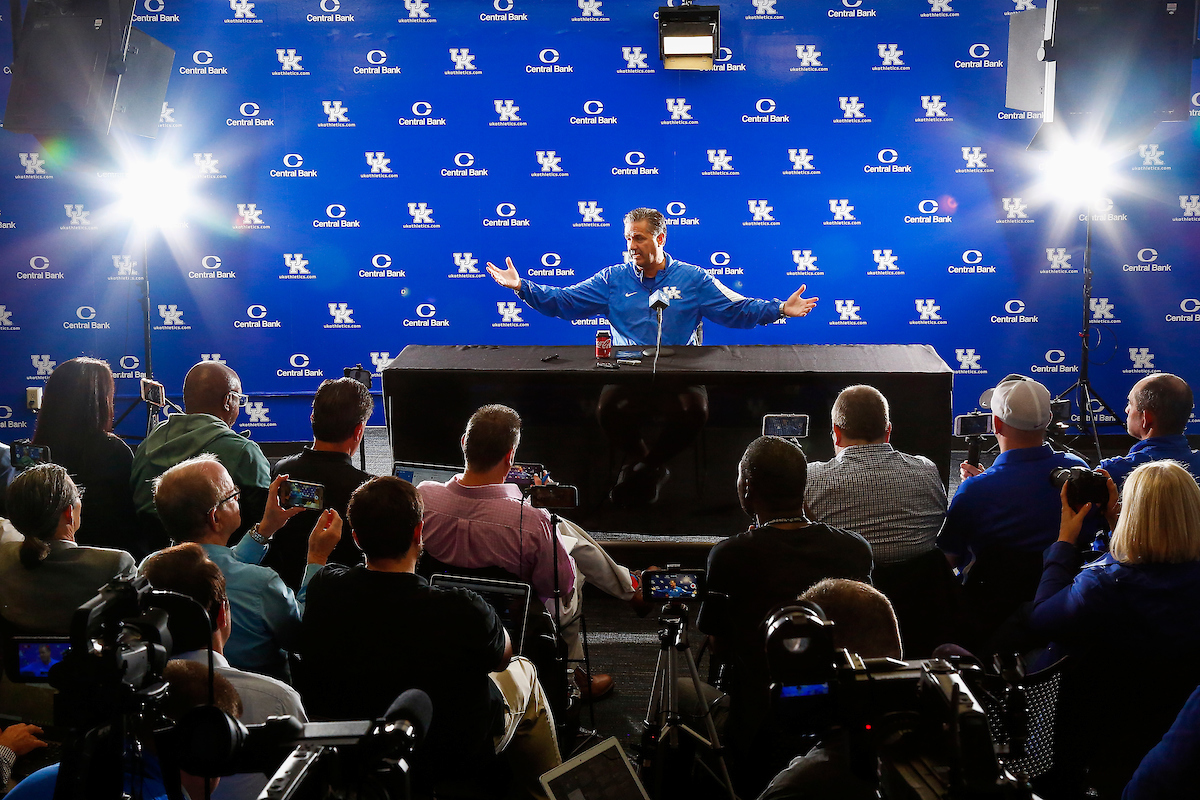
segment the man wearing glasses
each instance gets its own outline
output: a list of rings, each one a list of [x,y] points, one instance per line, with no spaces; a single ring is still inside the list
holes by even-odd
[[[271,481],[269,462],[257,444],[235,433],[231,428],[249,397],[241,392],[242,386],[238,374],[224,364],[205,361],[194,365],[185,377],[183,393],[185,414],[173,414],[144,440],[135,453],[131,473],[134,504],[150,551],[169,545],[154,504],[151,482],[169,468],[201,453],[212,453],[227,471],[240,495],[242,522],[234,533],[234,541],[263,514]]]

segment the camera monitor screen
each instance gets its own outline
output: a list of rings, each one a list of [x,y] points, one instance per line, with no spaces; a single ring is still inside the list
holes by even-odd
[[[683,599],[696,599],[702,597],[704,574],[703,570],[645,571],[642,576],[646,593],[650,599],[664,599],[668,600]]]
[[[51,667],[61,661],[69,646],[67,637],[27,636],[23,637],[12,637],[8,643],[8,652],[6,656],[8,677],[15,682],[46,682]]]

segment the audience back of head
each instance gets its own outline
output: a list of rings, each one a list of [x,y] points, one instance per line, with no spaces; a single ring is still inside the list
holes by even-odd
[[[802,508],[807,477],[807,459],[799,447],[780,437],[762,436],[751,443],[744,453],[739,465],[739,486],[743,488],[743,494],[751,493],[761,509],[788,512]]]
[[[151,555],[141,565],[140,571],[155,589],[179,593],[193,599],[207,612],[214,627],[226,601],[226,581],[220,569],[206,554],[201,546],[192,541],[167,548]]]
[[[68,360],[57,366],[47,379],[32,441],[36,444],[50,446],[53,457],[62,458],[70,451],[92,438],[111,432],[113,424],[114,377],[107,362],[92,358],[81,357]]]
[[[874,387],[867,385],[856,385],[845,388],[838,396],[831,411],[832,424],[841,430],[846,438],[856,441],[869,442],[882,441],[887,434],[890,423],[889,405],[887,399]]]
[[[1156,421],[1155,430],[1159,435],[1180,435],[1184,433],[1193,407],[1193,393],[1187,383],[1180,378],[1170,373],[1161,373],[1149,377],[1141,381],[1133,396],[1133,402],[1138,412],[1152,412]]]
[[[514,410],[506,406],[492,404],[479,409],[470,417],[463,439],[463,448],[467,466],[474,471],[486,471],[494,467],[512,450],[519,445],[521,426],[521,418]]]
[[[834,623],[833,634],[834,648],[845,649],[864,658],[901,657],[902,648],[898,623],[890,602],[882,593],[865,583],[844,579],[824,579],[801,594],[799,599],[813,602],[821,608],[828,620]]]
[[[191,541],[199,537],[206,527],[210,513],[222,499],[220,486],[218,482],[221,466],[216,457],[210,454],[202,454],[177,464],[164,472],[153,481],[154,501],[159,517],[168,534],[176,541]]]
[[[50,552],[48,543],[54,538],[64,512],[80,502],[81,494],[65,469],[55,464],[40,464],[26,470],[9,485],[6,497],[7,513],[15,528],[26,537],[20,549],[20,561],[27,567],[36,567]]]
[[[1200,488],[1192,477],[1179,463],[1168,459],[1143,464],[1131,472],[1124,485],[1122,493],[1123,507],[1111,539],[1110,550],[1114,558],[1123,563],[1181,563],[1200,560]]]
[[[325,380],[318,388],[313,400],[312,427],[314,438],[324,442],[342,442],[350,438],[359,424],[365,424],[373,411],[373,401],[368,388],[360,382],[351,378]]]
[[[396,559],[402,558],[410,549],[416,529],[422,521],[423,505],[420,495],[412,484],[394,476],[380,476],[367,481],[352,494],[348,510],[349,521],[356,540],[369,561]]]
[[[211,361],[202,361],[191,368],[185,377],[183,393],[185,411],[190,414],[205,413],[222,418],[227,414],[226,403],[229,394],[240,390],[240,381],[236,373],[226,365]]]

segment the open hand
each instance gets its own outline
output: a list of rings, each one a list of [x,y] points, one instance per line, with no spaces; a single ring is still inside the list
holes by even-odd
[[[506,288],[515,290],[519,289],[521,283],[521,279],[512,261],[511,257],[506,257],[506,262],[507,268],[502,270],[490,262],[487,262],[486,267],[489,274],[498,284]]]
[[[799,289],[788,298],[783,307],[783,312],[786,317],[802,317],[807,315],[816,305],[819,299],[818,297],[806,298],[802,296],[806,289],[806,285],[802,284]]]

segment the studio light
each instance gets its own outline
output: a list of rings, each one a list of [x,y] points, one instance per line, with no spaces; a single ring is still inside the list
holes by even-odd
[[[687,5],[680,7],[660,7],[658,11],[660,54],[665,69],[690,70],[711,70],[720,48],[720,8],[715,5]]]

